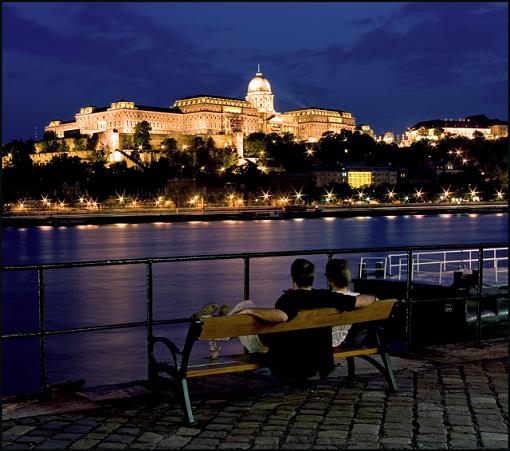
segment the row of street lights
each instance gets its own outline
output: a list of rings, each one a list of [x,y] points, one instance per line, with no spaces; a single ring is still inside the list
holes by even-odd
[[[262,191],[260,195],[253,199],[256,205],[303,205],[307,196],[301,187],[300,191],[294,190],[294,194],[288,194],[274,193]],[[375,196],[365,193],[363,189],[359,190],[356,195],[343,198],[337,195],[331,190],[325,190],[321,200],[325,205],[365,203],[380,203]],[[167,199],[163,196],[159,196],[152,200],[139,201],[138,198],[129,198],[124,195],[117,195],[116,207],[140,208],[144,207],[175,208],[174,200]],[[464,201],[479,202],[481,192],[474,188],[468,188],[467,191],[461,193],[452,191],[450,186],[446,188],[442,188],[442,192],[430,201],[449,202],[459,203]],[[415,202],[426,202],[426,193],[421,189],[416,189],[413,194],[399,194],[392,190],[388,189],[385,195],[387,203],[407,203],[414,197]],[[71,208],[66,202],[58,199],[52,200],[48,195],[42,197],[35,207],[36,209],[65,211]],[[228,206],[234,208],[244,206],[249,202],[243,195],[238,195],[231,193],[226,196],[225,201]],[[101,207],[97,200],[91,197],[79,196],[78,205],[80,209],[97,210]],[[203,196],[198,194],[194,194],[189,197],[187,202],[190,207],[198,207],[203,209],[205,205],[205,200]],[[25,211],[33,209],[33,203],[23,199],[16,202],[13,207],[15,211]],[[505,197],[503,190],[495,190],[494,199],[498,201],[503,201]]]

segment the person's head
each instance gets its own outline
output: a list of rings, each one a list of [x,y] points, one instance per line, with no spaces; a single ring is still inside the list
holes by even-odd
[[[298,288],[310,288],[312,285],[316,275],[314,265],[309,261],[305,259],[296,259],[291,266],[291,276],[293,281]]]
[[[347,260],[343,259],[330,259],[326,265],[326,275],[329,282],[332,288],[336,289],[340,289],[348,287],[349,283],[351,282],[352,276]]]

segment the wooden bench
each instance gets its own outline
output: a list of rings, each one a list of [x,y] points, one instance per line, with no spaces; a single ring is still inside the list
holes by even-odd
[[[150,337],[150,373],[149,382],[154,392],[161,373],[169,374],[178,384],[178,393],[189,423],[195,423],[192,410],[188,387],[188,379],[191,378],[254,370],[265,367],[263,354],[241,354],[220,356],[217,360],[206,359],[200,362],[191,363],[190,358],[194,343],[198,340],[214,340],[247,335],[275,333],[366,322],[386,320],[390,315],[396,300],[381,300],[368,307],[347,312],[340,312],[332,307],[313,310],[302,310],[292,321],[286,322],[272,323],[259,320],[249,315],[236,315],[205,318],[201,320],[191,321],[183,349],[179,349],[172,340],[164,337]],[[348,379],[352,380],[355,370],[354,357],[359,357],[371,363],[385,376],[392,391],[398,390],[392,369],[387,347],[382,330],[378,327],[375,331],[377,346],[363,349],[334,349],[334,359],[346,358],[348,365]],[[154,358],[154,347],[158,342],[168,347],[171,357],[171,361],[159,362]],[[370,357],[374,354],[380,354],[382,364]]]

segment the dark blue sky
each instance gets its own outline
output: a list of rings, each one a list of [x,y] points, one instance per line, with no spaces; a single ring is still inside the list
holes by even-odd
[[[71,119],[81,106],[92,104],[102,107],[122,98],[144,105],[169,106],[178,98],[196,94],[208,94],[245,98],[247,85],[259,62],[263,73],[271,83],[278,112],[312,105],[351,111],[359,123],[368,123],[379,135],[388,129],[398,133],[421,120],[440,118],[456,118],[480,113],[506,120],[508,99],[508,5],[504,3],[2,3],[3,67],[3,142],[16,138],[33,138],[35,125],[41,138],[43,128],[52,118]]]

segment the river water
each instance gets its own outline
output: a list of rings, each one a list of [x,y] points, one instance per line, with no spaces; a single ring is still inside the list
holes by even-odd
[[[507,241],[508,214],[455,214],[277,220],[131,224],[117,224],[96,226],[3,228],[3,265],[24,264],[225,253],[283,251],[311,249],[485,243]],[[52,329],[144,321],[146,316],[146,294],[145,267],[141,265],[114,266],[45,271],[46,329]],[[145,328],[51,336],[47,338],[47,371],[49,383],[84,379],[89,386],[124,382],[146,377],[146,357]],[[154,319],[186,318],[206,302],[234,304],[243,298],[243,260],[225,260],[155,264],[154,269]],[[38,330],[36,275],[34,271],[3,273],[3,334]],[[38,389],[38,338],[3,340],[3,393],[7,394],[32,391]],[[294,257],[253,259],[250,265],[250,298],[262,306],[271,306],[282,291],[290,286],[289,267]],[[159,326],[155,332],[171,336],[181,344],[185,326]],[[316,264],[318,277],[315,286],[321,288],[326,286],[323,270],[326,256],[310,256],[310,260]],[[355,274],[360,256],[352,254],[348,258]],[[233,342],[224,344],[224,352],[239,345]],[[203,346],[196,350],[198,354],[206,352]]]

